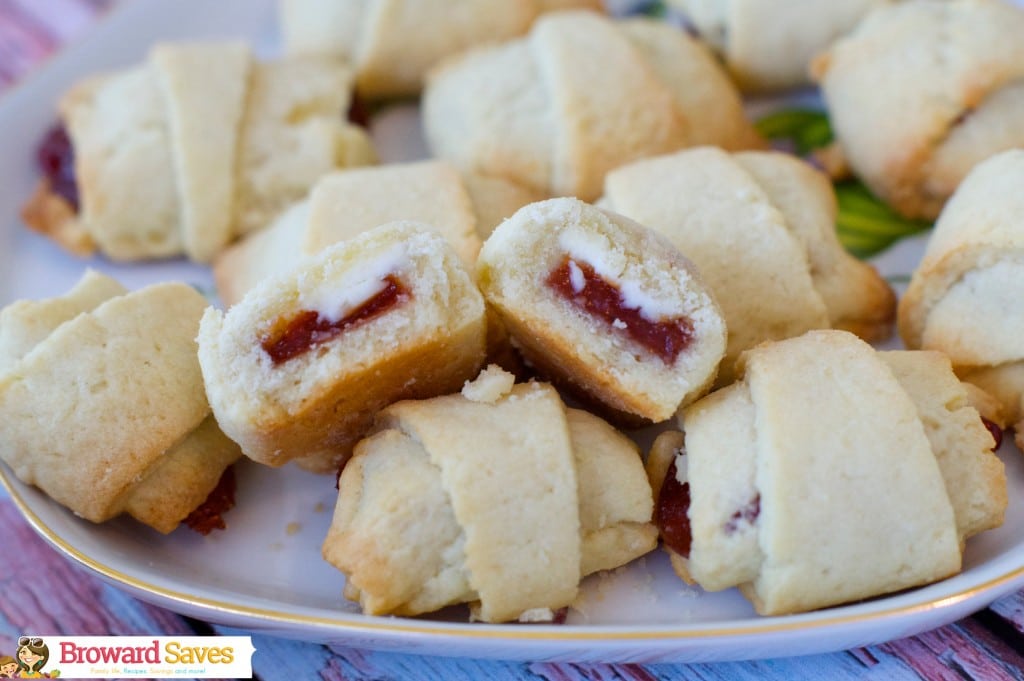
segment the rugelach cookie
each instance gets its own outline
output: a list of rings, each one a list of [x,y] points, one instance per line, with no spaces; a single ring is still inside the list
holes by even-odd
[[[1024,145],[1024,8],[996,0],[954,0],[947,2],[910,0],[881,6],[814,62],[813,69],[825,100],[834,133],[853,172],[879,197],[907,217],[934,219],[958,185],[975,164],[999,152]]]
[[[0,408],[0,456],[23,482],[34,485],[84,519],[99,523],[125,513],[161,532],[170,532],[207,499],[228,466],[240,456],[239,448],[219,430],[206,399],[194,341],[206,300],[190,286],[180,283],[162,283],[129,293],[109,277],[88,272],[74,289],[65,296],[38,301],[18,301],[0,312]]]
[[[994,440],[943,355],[908,351],[879,353],[848,332],[826,330],[759,346],[743,355],[743,379],[687,407],[681,417],[685,434],[667,432],[654,444],[647,467],[657,493],[655,517],[677,573],[711,591],[738,586],[762,615],[800,612],[881,595],[943,579],[959,571],[965,539],[1002,523],[1007,502],[1004,466],[992,451]]]
[[[935,350],[948,355],[960,376],[1000,399],[1006,420],[1016,424],[1018,442],[1024,442],[1024,317],[1019,308],[1024,289],[1024,202],[1018,188],[1024,179],[1024,151],[1014,150],[1000,153],[975,167],[950,199],[931,234],[923,257],[899,306],[899,330],[907,347]]]
[[[460,603],[472,603],[475,618],[488,622],[551,620],[554,612],[573,603],[582,576],[624,564],[656,547],[656,532],[651,524],[652,496],[635,444],[600,419],[580,410],[566,409],[551,385],[536,383],[513,385],[513,376],[491,367],[460,393],[424,401],[404,401],[388,407],[378,417],[374,434],[362,441],[340,477],[336,511],[323,547],[324,557],[346,574],[345,596],[358,601],[367,614],[416,615]]]
[[[61,148],[48,150],[47,174],[22,211],[28,226],[47,235],[76,254],[85,255],[98,251],[115,260],[135,260],[185,255],[194,261],[208,262],[235,237],[266,225],[278,212],[304,196],[318,177],[338,168],[374,162],[375,155],[366,132],[345,122],[353,74],[342,61],[324,56],[296,57],[268,63],[255,62],[245,44],[229,43],[157,43],[144,64],[122,71],[94,76],[76,84],[60,101],[60,112],[67,139],[49,138],[44,144]]]
[[[745,117],[739,94],[708,49],[679,29],[657,21],[642,19],[613,21],[593,12],[558,12],[540,18],[525,38],[470,50],[447,60],[431,72],[422,102],[424,130],[432,153],[464,170],[510,179],[549,196],[574,196],[590,202],[599,196],[604,175],[617,166],[648,156],[704,143],[736,150],[764,144]]]

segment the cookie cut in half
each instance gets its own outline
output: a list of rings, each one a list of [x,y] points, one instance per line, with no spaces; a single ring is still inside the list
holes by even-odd
[[[612,411],[655,422],[669,419],[680,405],[695,399],[711,385],[726,345],[726,328],[721,312],[692,264],[664,237],[628,219],[569,197],[529,204],[497,228],[484,245],[478,260],[478,283],[489,303],[496,309],[525,359],[557,382],[565,384]]]
[[[425,223],[399,222],[381,226],[330,247],[291,270],[262,281],[226,313],[210,308],[203,317],[199,333],[199,357],[209,399],[219,423],[250,458],[275,467],[299,458],[305,467],[324,472],[335,471],[370,425],[376,411],[399,399],[431,397],[455,391],[478,371],[484,360],[486,327],[484,302],[453,248]]]

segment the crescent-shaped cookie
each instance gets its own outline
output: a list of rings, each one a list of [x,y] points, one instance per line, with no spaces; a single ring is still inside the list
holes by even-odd
[[[347,574],[346,596],[359,602],[367,614],[417,615],[457,603],[473,602],[476,619],[491,622],[538,618],[571,604],[582,576],[621,565],[655,548],[656,534],[651,523],[651,494],[637,449],[631,441],[598,418],[580,410],[566,409],[552,386],[539,383],[512,385],[514,377],[492,367],[458,394],[417,402],[400,402],[385,409],[378,417],[376,433],[362,441],[340,477],[338,503],[323,549],[324,558]]]
[[[1017,313],[1024,286],[1024,202],[1018,189],[1024,178],[1024,151],[1014,150],[996,155],[974,168],[948,203],[931,234],[924,255],[899,305],[899,328],[906,346],[940,351],[949,356],[959,375],[998,397],[1010,422],[1019,422],[1024,416],[1024,317]]]
[[[1024,8],[996,0],[954,0],[947,2],[910,0],[879,8],[868,15],[852,32],[835,43],[814,65],[836,137],[852,169],[874,193],[907,217],[935,219],[950,195],[975,164],[1000,151],[1024,146]]]
[[[108,277],[89,272],[68,295],[40,301],[19,301],[0,312],[0,343],[10,362],[0,369],[0,456],[23,482],[31,484],[87,520],[101,523],[125,512],[162,533],[170,532],[204,501],[217,484],[226,468],[240,456],[239,448],[219,430],[206,399],[194,341],[206,300],[190,286],[182,283],[162,283],[130,293]]]
[[[349,104],[352,73],[341,61],[319,55],[256,64],[247,47],[239,43],[156,44],[144,64],[122,71],[92,77],[75,85],[60,101],[60,113],[72,147],[74,167],[61,169],[75,177],[78,205],[57,194],[48,177],[42,181],[22,213],[28,224],[81,255],[98,250],[114,260],[134,260],[184,255],[205,263],[237,236],[266,225],[281,210],[304,196],[316,179],[337,168],[373,162],[375,156],[367,134],[343,120]]]
[[[1002,523],[1007,501],[1004,467],[992,451],[993,440],[944,355],[909,351],[879,353],[848,332],[826,330],[759,346],[743,355],[743,379],[685,408],[681,421],[686,435],[666,433],[652,451],[648,470],[658,491],[656,518],[678,574],[712,591],[738,586],[762,615],[800,612],[889,593],[945,578],[959,571],[965,539]]]
[[[508,178],[548,195],[571,196],[590,201],[599,196],[604,175],[614,167],[643,157],[701,144],[714,144],[735,150],[758,145],[762,142],[744,116],[739,95],[708,49],[681,31],[662,22],[639,19],[617,22],[591,12],[561,12],[541,17],[525,38],[471,50],[445,61],[430,74],[422,105],[425,135],[434,155],[449,160],[462,170]]]

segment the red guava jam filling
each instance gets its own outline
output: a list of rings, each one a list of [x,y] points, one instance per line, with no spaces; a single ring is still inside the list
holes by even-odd
[[[607,323],[613,328],[624,333],[636,343],[655,354],[667,365],[673,364],[680,353],[684,351],[693,340],[694,332],[692,322],[683,316],[655,321],[647,319],[638,308],[628,307],[618,286],[604,279],[588,264],[575,262],[567,256],[549,275],[546,281],[547,285],[575,306]],[[582,276],[583,285],[577,289],[573,281],[573,270],[575,266]]]
[[[692,541],[692,533],[688,513],[690,502],[690,490],[689,483],[680,483],[676,476],[677,471],[675,457],[669,468],[660,490],[654,520],[665,545],[685,558],[689,558]]]
[[[981,419],[983,424],[993,437],[994,442],[993,451],[997,450],[1001,446],[1003,437],[1003,430],[995,423],[981,416]]]
[[[66,200],[76,213],[79,208],[79,195],[75,175],[73,146],[64,126],[58,123],[49,129],[37,148],[37,161],[40,169],[49,181],[51,190]]]
[[[391,274],[383,279],[385,285],[383,289],[339,320],[334,321],[323,317],[316,310],[304,310],[299,312],[289,320],[278,324],[278,328],[262,339],[261,345],[276,365],[303,354],[320,344],[331,340],[346,331],[369,321],[387,312],[409,298],[411,294],[401,282]]]
[[[753,499],[742,508],[733,513],[729,520],[724,524],[724,529],[727,534],[732,534],[738,529],[741,522],[748,524],[753,524],[759,516],[760,510],[760,495],[756,494]]]
[[[232,466],[228,466],[222,474],[216,486],[201,505],[192,511],[183,522],[193,530],[205,536],[215,529],[226,529],[226,524],[222,516],[235,505],[236,482]]]
[[[371,114],[370,109],[366,101],[359,95],[358,91],[352,93],[352,95],[346,117],[349,122],[365,129],[369,129],[370,125]]]

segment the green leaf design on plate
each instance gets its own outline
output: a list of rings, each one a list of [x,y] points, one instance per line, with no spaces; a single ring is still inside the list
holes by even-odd
[[[931,228],[932,222],[907,219],[897,214],[881,201],[872,195],[866,187],[858,181],[845,181],[834,185],[839,208],[837,219],[837,230],[840,240],[849,251],[859,258],[867,258],[883,251],[899,240],[922,232]]]
[[[834,184],[839,209],[836,224],[839,239],[846,249],[857,257],[865,259],[884,251],[897,241],[931,228],[931,222],[906,219],[893,211],[857,180],[847,180]],[[769,140],[788,142],[799,155],[805,155],[832,142],[833,132],[826,112],[808,109],[783,109],[757,120],[756,129]]]
[[[833,134],[827,114],[821,111],[805,109],[785,109],[767,115],[756,122],[755,126],[760,134],[770,140],[785,140],[791,142],[800,155],[806,154],[814,149],[825,146],[833,140]]]

